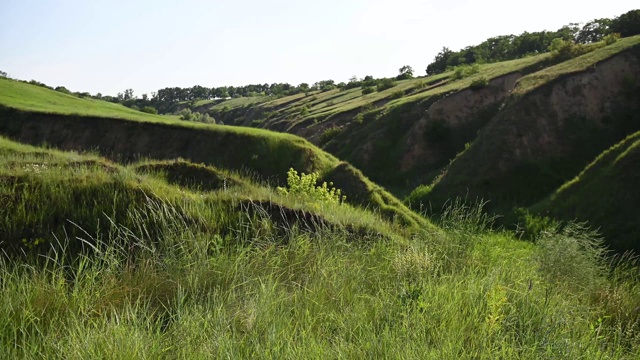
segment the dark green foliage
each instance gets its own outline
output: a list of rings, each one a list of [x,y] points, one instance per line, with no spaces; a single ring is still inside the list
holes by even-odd
[[[515,225],[509,224],[510,226],[514,226],[515,233],[519,238],[527,240],[534,241],[540,237],[543,232],[558,227],[559,225],[558,221],[552,219],[547,216],[541,216],[533,214],[525,208],[519,207],[514,209],[513,214],[516,219]]]
[[[397,90],[392,93],[389,98],[392,99],[397,99],[402,98],[405,94],[404,90]]]
[[[472,65],[462,65],[458,66],[454,69],[454,73],[452,77],[454,79],[462,79],[478,73],[480,72],[480,67],[477,63]]]
[[[525,32],[519,35],[505,35],[490,38],[480,44],[473,46],[469,46],[459,51],[453,51],[445,47],[436,55],[432,63],[428,65],[426,71],[427,75],[439,74],[450,68],[466,64],[481,63],[491,63],[521,58],[529,55],[547,52],[549,47],[554,39],[559,38],[565,41],[576,41],[583,44],[596,42],[601,40],[610,33],[616,32],[625,37],[640,33],[640,10],[633,10],[614,19],[594,19],[580,28],[574,22],[555,31]]]
[[[376,91],[380,92],[394,87],[396,84],[394,80],[394,79],[389,78],[385,78],[380,80],[379,80],[378,84],[376,88]]]
[[[367,86],[362,88],[362,94],[365,95],[373,93],[376,91],[376,88],[372,86]]]
[[[55,88],[55,91],[57,91],[67,94],[71,94],[71,90],[70,92],[66,87],[62,86],[59,86]]]
[[[399,75],[395,78],[398,80],[404,80],[413,78],[413,76],[414,72],[412,67],[408,65],[405,65],[399,69]]]
[[[331,127],[323,131],[319,138],[320,145],[324,145],[333,139],[339,134],[342,132],[342,129],[338,127]]]
[[[151,106],[144,106],[140,111],[151,114],[158,114],[158,110]]]
[[[640,10],[633,10],[621,15],[613,20],[610,25],[609,30],[614,33],[619,33],[623,37],[627,37],[635,35],[640,34]]]
[[[483,88],[489,85],[489,81],[486,77],[482,76],[482,77],[476,79],[471,82],[470,87],[471,89],[476,90]]]

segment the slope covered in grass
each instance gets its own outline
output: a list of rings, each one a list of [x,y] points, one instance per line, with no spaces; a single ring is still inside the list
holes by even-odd
[[[522,359],[569,358],[635,359],[640,355],[639,298],[637,270],[619,265],[612,273],[589,234],[577,228],[547,234],[536,245],[515,240],[507,234],[490,232],[479,209],[453,209],[438,231],[406,232],[372,213],[344,206],[325,208],[296,197],[280,198],[269,189],[249,184],[236,194],[232,191],[194,192],[145,176],[95,156],[45,150],[0,139],[0,197],[7,206],[0,208],[0,239],[13,239],[12,229],[40,232],[14,244],[26,254],[0,252],[0,349],[6,358],[29,358],[34,354],[46,358],[262,358],[518,358]],[[282,207],[274,216],[258,202],[266,197]],[[313,230],[302,222],[307,212],[317,216]],[[297,209],[297,216],[279,215]]]
[[[603,153],[584,169],[577,177],[565,184],[546,200],[532,207],[533,211],[539,213],[566,220],[576,219],[588,222],[599,229],[608,240],[608,244],[615,250],[619,251],[634,250],[640,253],[640,212],[638,208],[640,201],[640,131],[630,136]]]
[[[219,177],[209,176],[204,172],[219,175],[220,171],[182,161],[175,166],[168,162],[160,163],[146,161],[126,168],[96,156],[42,149],[20,144],[0,138],[0,197],[3,205],[0,209],[0,248],[13,250],[51,244],[55,237],[68,237],[74,241],[76,236],[106,236],[113,222],[129,228],[135,224],[145,228],[147,239],[157,237],[155,221],[138,212],[141,207],[162,203],[172,207],[173,212],[166,216],[175,216],[187,226],[192,226],[202,231],[231,235],[240,226],[261,217],[277,223],[287,220],[289,226],[298,226],[302,229],[328,228],[374,235],[392,239],[406,230],[382,220],[379,215],[346,205],[317,204],[279,195],[272,189],[236,175],[225,174],[238,183],[214,188],[213,184],[219,181]],[[274,226],[255,231],[279,231]],[[81,244],[75,240],[71,245],[75,248]],[[172,187],[167,181],[179,184]]]
[[[431,203],[435,210],[452,197],[485,198],[493,210],[506,215],[515,206],[527,207],[539,202],[582,171],[587,164],[608,148],[640,129],[640,86],[640,36],[635,36],[540,71],[518,81],[515,94],[479,134],[477,139],[453,161],[441,178],[433,184],[431,191],[423,193],[423,204]]]
[[[347,165],[303,139],[297,136],[258,129],[198,124],[139,113],[129,116],[128,110],[118,113],[114,119],[108,111],[114,104],[92,100],[93,107],[83,107],[83,100],[36,86],[4,79],[0,81],[5,90],[0,101],[0,133],[23,142],[34,144],[45,143],[62,149],[95,150],[108,157],[120,161],[132,161],[141,157],[162,160],[182,158],[198,163],[249,173],[262,180],[277,184],[283,184],[288,170],[292,168],[302,172],[318,172],[324,177],[339,175],[336,184],[348,196],[347,201],[353,200],[359,204],[380,209],[390,217],[397,217],[416,226],[426,225],[425,220],[413,213],[381,187],[366,185],[371,183],[358,171],[343,171]],[[368,189],[364,192],[360,191],[363,186]],[[358,187],[352,190],[349,185]]]

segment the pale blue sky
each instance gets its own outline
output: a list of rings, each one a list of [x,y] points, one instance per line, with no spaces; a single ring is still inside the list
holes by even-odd
[[[213,86],[282,82],[294,84],[329,79],[345,82],[351,75],[395,76],[402,65],[411,65],[419,76],[442,47],[447,46],[454,50],[481,42],[489,37],[526,31],[554,30],[571,22],[585,22],[595,18],[613,17],[638,7],[634,0],[584,1],[540,0],[535,1],[495,0],[422,1],[336,0],[311,1],[275,0],[198,1],[194,0],[93,1],[89,0],[0,0],[0,69],[15,78],[41,81],[52,86],[65,86],[71,90],[112,95],[132,87],[137,95],[170,86],[190,87],[194,85]]]

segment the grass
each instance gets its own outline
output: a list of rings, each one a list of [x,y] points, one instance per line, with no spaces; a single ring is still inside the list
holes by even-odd
[[[270,219],[246,213],[230,214],[223,208],[212,208],[210,213],[197,213],[204,218],[234,216],[242,220],[230,233],[190,226],[181,215],[183,208],[159,199],[140,203],[130,212],[137,215],[128,227],[115,222],[102,225],[102,237],[91,239],[94,229],[86,227],[85,239],[94,244],[75,257],[64,256],[67,238],[60,238],[58,252],[44,252],[42,257],[0,257],[0,347],[6,358],[183,358],[422,358],[431,359],[454,358],[573,358],[634,359],[640,355],[640,323],[632,311],[640,299],[637,270],[620,266],[612,276],[605,271],[599,251],[579,246],[590,239],[588,233],[548,233],[540,246],[516,241],[506,234],[489,232],[474,208],[455,212],[443,231],[422,232],[402,241],[368,240],[327,229],[307,233],[290,226],[286,232],[270,232]],[[149,238],[146,223],[153,223],[155,237]],[[82,205],[97,204],[87,198]],[[564,247],[553,246],[561,240]]]
[[[0,133],[34,144],[48,143],[54,146],[84,150],[99,148],[104,154],[127,162],[142,156],[160,160],[168,160],[180,157],[199,163],[235,171],[249,171],[262,180],[282,183],[290,167],[303,172],[318,172],[324,177],[334,173],[342,164],[334,157],[301,138],[294,135],[250,128],[200,124],[168,119],[163,117],[134,112],[135,116],[128,116],[130,110],[120,106],[122,118],[108,118],[109,113],[103,109],[111,108],[113,104],[91,100],[95,107],[81,107],[84,100],[39,87],[10,80],[0,80],[0,86],[8,86],[2,94],[0,105]],[[369,186],[371,192],[358,199],[358,204],[378,209],[391,218],[397,216],[416,226],[428,226],[427,222],[412,212],[380,187]],[[346,177],[342,175],[336,183],[347,194],[355,192],[348,186],[369,183],[361,172],[348,172]],[[22,131],[25,126],[32,126],[41,130],[29,132]],[[68,137],[62,134],[70,131],[83,135]]]
[[[28,84],[5,78],[0,78],[0,106],[16,108],[16,109],[49,113],[56,113],[61,114],[103,117],[153,122],[177,122],[179,118],[172,116],[165,116],[148,114],[128,108],[122,105],[88,98],[80,98],[67,94]]]
[[[624,38],[611,45],[603,47],[583,55],[544,69],[524,77],[518,81],[518,85],[513,93],[520,95],[524,94],[551,82],[565,75],[580,72],[586,71],[600,62],[607,59],[616,54],[634,47],[637,47],[640,43],[640,36],[635,36]]]
[[[532,207],[532,211],[566,220],[577,219],[599,225],[602,233],[609,240],[608,245],[620,252],[639,249],[637,240],[640,236],[640,229],[637,221],[637,205],[640,201],[640,194],[636,185],[640,179],[640,174],[637,169],[640,164],[640,132],[636,132],[600,155],[577,176],[563,185],[549,197]]]

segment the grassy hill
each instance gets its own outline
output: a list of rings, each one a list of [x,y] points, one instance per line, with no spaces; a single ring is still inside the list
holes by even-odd
[[[453,160],[441,177],[426,191],[414,198],[437,209],[451,197],[483,198],[490,201],[490,208],[505,215],[515,206],[527,207],[539,202],[582,171],[586,165],[608,148],[640,129],[639,108],[640,102],[637,79],[640,72],[640,36],[622,40],[611,47],[606,47],[531,74],[518,80],[513,94],[498,113],[481,131],[473,142]]]
[[[607,243],[615,250],[622,251],[638,249],[640,241],[640,220],[637,206],[640,202],[640,191],[638,185],[640,181],[640,131],[628,137],[600,155],[576,177],[559,188],[553,195],[531,208],[536,213],[561,219],[586,221],[597,226],[604,236],[608,239]]]
[[[148,115],[105,102],[78,98],[11,80],[0,78],[0,358],[125,359],[261,358],[574,359],[640,359],[640,262],[635,256],[607,254],[605,245],[621,250],[637,247],[638,228],[640,123],[640,37],[633,37],[565,62],[546,54],[514,61],[464,69],[476,73],[459,76],[459,69],[429,78],[399,81],[394,88],[363,96],[360,89],[322,92],[276,99],[248,98],[180,105],[218,113],[225,122],[287,131],[306,136],[339,157],[295,135],[245,127],[189,123],[172,117]],[[520,241],[513,232],[495,227],[497,219],[486,213],[524,206],[534,214],[589,221],[600,226],[608,241],[573,221],[545,228],[531,241]],[[413,212],[364,173],[391,185],[398,194],[427,180],[411,198],[436,205],[447,204],[434,224]],[[304,172],[315,172],[332,185],[310,184],[286,173],[291,167]],[[489,204],[469,206],[454,196],[488,198]],[[326,194],[334,186],[343,190],[347,203]],[[363,171],[337,158],[345,156]]]
[[[367,211],[345,205],[319,203],[295,196],[284,196],[241,175],[182,161],[145,161],[124,167],[95,155],[37,148],[0,138],[0,247],[0,347],[5,358],[29,358],[33,353],[46,358],[137,358],[252,357],[305,358],[343,357],[462,358],[486,357],[634,359],[640,354],[638,318],[639,287],[626,266],[619,266],[612,276],[603,258],[587,233],[581,231],[550,233],[536,245],[517,241],[508,234],[488,231],[484,218],[476,210],[456,208],[441,229],[412,230]],[[206,180],[204,173],[236,179],[239,184],[220,187],[177,183],[180,174]]]
[[[426,220],[408,210],[403,204],[380,187],[372,183],[359,172],[303,139],[293,135],[255,129],[191,123],[170,118],[136,112],[121,106],[94,100],[84,100],[35,86],[10,80],[2,79],[0,83],[4,90],[0,99],[0,133],[15,139],[32,144],[47,144],[61,149],[94,150],[115,160],[128,162],[141,158],[164,160],[183,158],[196,163],[202,163],[227,169],[252,173],[257,178],[277,184],[284,184],[289,167],[305,173],[318,172],[325,181],[332,181],[345,192],[349,202],[378,209],[388,216],[416,226],[428,226]]]

